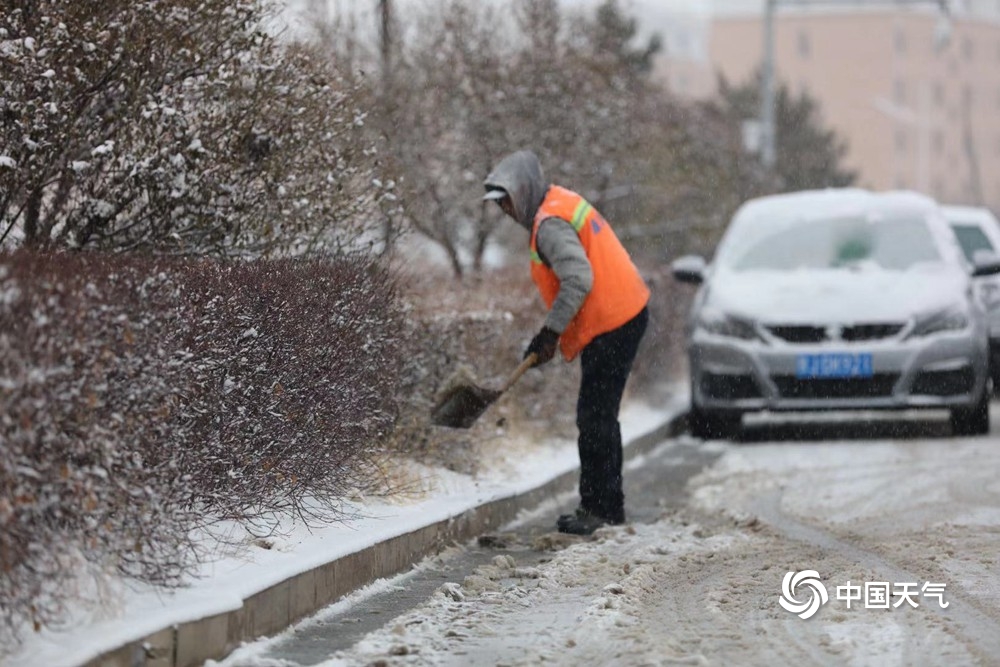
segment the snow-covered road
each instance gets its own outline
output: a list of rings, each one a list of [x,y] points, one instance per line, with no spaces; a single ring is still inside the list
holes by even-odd
[[[967,439],[924,436],[906,439],[827,439],[706,443],[683,439],[665,444],[666,452],[695,448],[721,454],[710,467],[690,480],[688,502],[683,508],[669,507],[654,521],[601,530],[592,540],[511,545],[463,578],[444,582],[429,599],[345,649],[323,658],[321,665],[538,665],[543,664],[694,665],[890,665],[997,664],[1000,660],[1000,478],[1000,442],[994,437]],[[230,667],[304,664],[281,658],[263,642],[239,650],[222,663]],[[813,570],[785,590],[787,610],[781,603],[785,573]]]

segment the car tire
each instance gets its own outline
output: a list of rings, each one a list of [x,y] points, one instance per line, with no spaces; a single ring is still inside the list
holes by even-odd
[[[953,434],[959,436],[975,436],[988,434],[990,429],[989,398],[989,392],[984,390],[979,400],[973,407],[953,409],[950,414],[950,421]]]
[[[693,404],[688,415],[690,433],[695,437],[706,440],[718,439],[736,440],[742,431],[742,415],[738,412],[728,412],[705,410]]]

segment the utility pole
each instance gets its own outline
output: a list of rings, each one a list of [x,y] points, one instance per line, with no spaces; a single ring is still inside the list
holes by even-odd
[[[764,167],[770,170],[774,166],[776,158],[776,143],[774,77],[774,15],[776,8],[777,0],[765,0],[764,33],[764,54],[761,77],[760,146],[761,161]]]
[[[388,93],[391,67],[392,35],[392,7],[391,0],[378,0],[380,19],[380,32],[379,30],[383,86]]]
[[[946,23],[949,16],[949,0],[764,0],[763,29],[764,36],[762,69],[760,87],[761,106],[760,113],[760,156],[763,166],[768,169],[772,169],[776,161],[775,81],[774,64],[774,18],[779,5],[784,5],[805,7],[823,5],[846,7],[847,6],[870,6],[878,3],[891,6],[936,4],[940,9],[942,17]]]
[[[392,0],[377,0],[379,19],[379,33],[381,64],[381,91],[380,100],[383,122],[388,122],[393,115],[394,107],[394,87],[392,61],[393,41],[393,11]],[[386,256],[393,251],[395,241],[399,235],[395,218],[393,213],[387,210],[383,212],[382,231],[382,255]]]

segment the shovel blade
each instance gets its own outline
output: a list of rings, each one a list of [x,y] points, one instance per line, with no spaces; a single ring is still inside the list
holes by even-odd
[[[432,411],[431,415],[433,424],[454,428],[470,428],[482,413],[500,396],[502,392],[471,385],[460,385],[448,390]]]

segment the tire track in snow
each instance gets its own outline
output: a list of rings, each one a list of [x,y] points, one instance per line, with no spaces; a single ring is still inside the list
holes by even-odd
[[[894,582],[921,582],[925,579],[873,552],[839,538],[833,533],[802,522],[780,511],[782,491],[774,491],[759,498],[751,504],[751,511],[759,518],[790,539],[834,553],[865,568],[874,570]],[[1000,622],[986,613],[973,602],[954,589],[947,589],[945,600],[950,604],[945,610],[934,604],[926,606],[943,620],[962,641],[985,661],[994,661],[1000,654]]]

